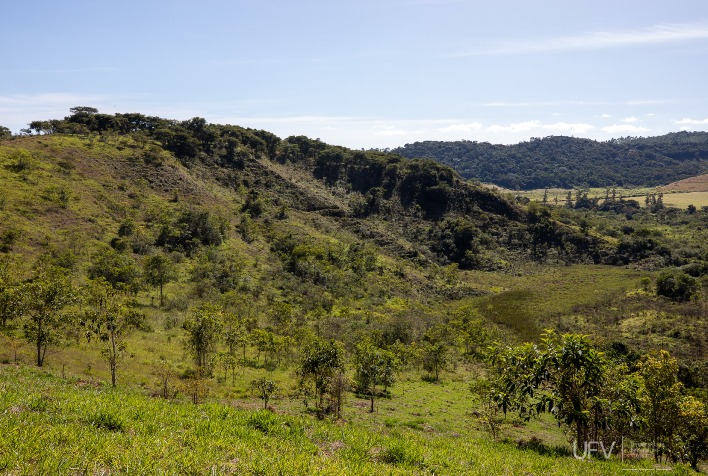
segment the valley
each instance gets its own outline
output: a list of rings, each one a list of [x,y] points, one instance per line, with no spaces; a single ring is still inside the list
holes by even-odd
[[[672,474],[690,474],[701,466],[708,450],[708,435],[688,423],[707,419],[708,357],[708,214],[702,191],[673,192],[650,182],[609,196],[609,188],[548,190],[511,191],[488,188],[436,162],[373,150],[352,150],[300,136],[282,139],[269,132],[194,120],[176,121],[137,114],[101,114],[91,108],[74,108],[67,118],[31,123],[29,133],[0,141],[0,414],[5,443],[0,443],[0,470],[12,474],[46,473],[77,474],[192,473],[271,474],[279,472],[335,474],[489,474],[489,467],[511,474],[614,474],[627,469],[672,468]],[[547,367],[575,345],[597,360],[580,365],[576,379],[589,379],[582,370],[596,364],[597,390],[568,397],[559,390],[569,363]],[[573,458],[571,442],[581,433],[589,438],[626,436],[628,461]],[[648,413],[653,368],[661,368],[675,420],[670,435],[653,428]],[[527,366],[534,379],[514,381],[508,369]],[[663,191],[663,203],[644,203],[645,196]],[[553,410],[575,401],[577,414]],[[622,400],[622,409],[602,404]]]

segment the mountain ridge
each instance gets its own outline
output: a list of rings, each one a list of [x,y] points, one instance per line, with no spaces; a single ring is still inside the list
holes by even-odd
[[[562,136],[551,136],[541,139],[536,138],[513,145],[496,145],[484,142],[466,141],[427,141],[408,144],[391,151],[408,158],[429,158],[452,167],[467,179],[473,179],[511,189],[573,188],[624,186],[660,186],[708,171],[708,132],[678,132],[654,137],[629,137],[601,142],[592,140]]]

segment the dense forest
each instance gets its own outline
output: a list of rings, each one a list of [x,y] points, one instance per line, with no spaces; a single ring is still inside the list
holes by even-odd
[[[544,188],[556,188],[626,186],[658,186],[703,173],[708,170],[708,132],[677,132],[655,137],[631,137],[601,142],[592,140],[560,136],[533,139],[513,145],[497,145],[472,141],[443,142],[439,141],[427,141],[408,144],[392,151],[408,158],[430,158],[454,168],[465,178],[498,185],[513,190],[526,190]]]
[[[210,123],[198,117],[182,122],[134,113],[107,115],[89,107],[76,107],[64,119],[34,121],[19,136],[0,129],[0,414],[0,430],[10,437],[0,444],[0,471],[62,473],[79,466],[86,473],[109,471],[270,474],[274,468],[299,468],[298,472],[489,474],[489,465],[503,465],[511,475],[530,467],[547,474],[614,474],[626,468],[651,469],[654,462],[679,465],[686,474],[708,457],[708,324],[705,295],[708,288],[708,208],[671,209],[653,195],[644,205],[611,193],[599,200],[578,190],[559,203],[527,202],[467,181],[446,165],[387,152],[350,150],[298,135],[282,139],[266,131]],[[627,452],[599,465],[576,466],[569,442],[627,439]],[[191,447],[188,457],[170,448]],[[29,437],[42,429],[47,440]]]

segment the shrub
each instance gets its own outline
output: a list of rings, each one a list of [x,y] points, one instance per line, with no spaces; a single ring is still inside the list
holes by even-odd
[[[668,270],[661,273],[657,279],[656,284],[656,291],[657,295],[666,297],[674,301],[688,301],[694,296],[698,288],[696,279],[689,275],[685,272],[680,270]]]
[[[89,417],[89,423],[97,428],[112,431],[124,431],[124,423],[121,417],[114,413],[102,410]]]

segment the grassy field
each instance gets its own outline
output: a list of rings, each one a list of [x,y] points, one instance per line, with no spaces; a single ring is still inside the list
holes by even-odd
[[[468,434],[430,431],[422,420],[400,425],[378,414],[375,422],[353,419],[347,422],[319,421],[309,416],[290,416],[277,412],[238,409],[227,402],[197,405],[146,397],[135,391],[110,388],[81,379],[59,377],[23,366],[1,365],[0,370],[0,430],[0,472],[13,475],[48,474],[392,474],[614,475],[627,470],[650,471],[655,467],[647,461],[630,463],[599,460],[579,461],[569,456],[543,455],[543,451],[523,450],[506,443],[495,443],[483,437],[472,437]],[[685,467],[678,467],[661,474],[691,474]],[[416,394],[411,386],[406,393]]]
[[[684,209],[691,204],[695,206],[699,209],[704,206],[708,206],[708,192],[696,191],[683,192],[679,191],[668,191],[663,193],[663,198],[665,206]],[[643,208],[645,205],[645,198],[647,193],[656,194],[660,192],[660,187],[653,187],[649,188],[617,188],[617,195],[621,194],[623,198],[637,200]],[[575,200],[575,191],[564,189],[547,189],[549,205],[565,205],[567,194],[570,191]],[[522,196],[538,202],[542,201],[544,194],[547,190],[543,189],[524,191],[513,191],[501,189],[504,192],[516,196]],[[607,188],[591,188],[587,190],[589,198],[599,198],[604,199],[607,193]]]
[[[686,209],[690,204],[700,209],[701,207],[708,206],[708,192],[671,192],[664,194],[664,202],[666,206],[682,209]]]

